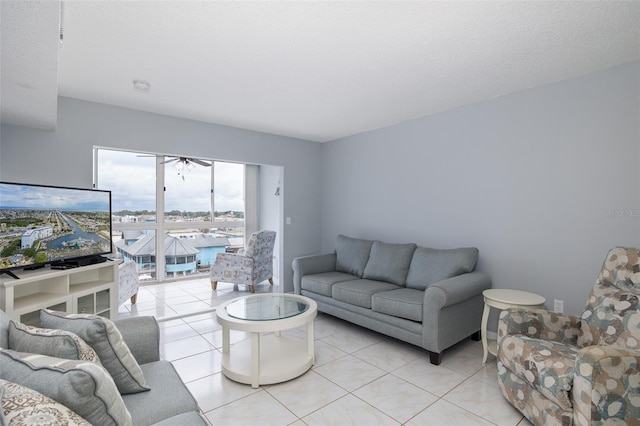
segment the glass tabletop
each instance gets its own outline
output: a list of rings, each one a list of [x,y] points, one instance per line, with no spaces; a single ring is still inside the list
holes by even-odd
[[[301,314],[309,309],[309,305],[300,299],[284,295],[257,295],[255,296],[249,296],[230,303],[225,307],[226,312],[233,318],[252,321],[264,321],[282,319],[292,317]]]

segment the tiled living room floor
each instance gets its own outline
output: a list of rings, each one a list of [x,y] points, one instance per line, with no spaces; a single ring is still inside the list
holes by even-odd
[[[320,313],[315,321],[315,365],[302,376],[284,383],[252,389],[249,385],[239,384],[224,377],[221,372],[221,328],[215,320],[215,312],[161,323],[161,356],[171,361],[213,425],[320,425],[324,426],[345,425],[531,425],[523,416],[506,402],[498,387],[494,357],[485,365],[481,364],[482,344],[469,339],[444,352],[441,366],[432,366],[425,351],[416,347]],[[231,284],[219,283],[217,292],[212,291],[207,278],[141,286],[136,306],[127,302],[118,309],[120,317],[143,315],[168,317],[214,307],[231,298],[250,294],[245,287],[236,288]],[[278,287],[265,284],[256,285],[256,293],[278,291]],[[232,343],[249,337],[243,333],[231,331]],[[288,331],[305,335],[304,328]]]

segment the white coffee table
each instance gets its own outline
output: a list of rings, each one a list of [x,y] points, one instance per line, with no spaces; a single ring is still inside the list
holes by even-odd
[[[545,302],[545,298],[536,294],[519,290],[503,289],[489,289],[483,291],[484,303],[484,308],[481,326],[481,330],[483,349],[483,364],[487,362],[488,352],[495,356],[497,353],[497,342],[493,341],[489,342],[487,336],[487,323],[491,307],[503,310],[503,309],[523,307],[529,307],[534,308],[543,307]]]
[[[314,332],[313,321],[317,314],[317,304],[312,300],[304,296],[289,294],[263,294],[240,297],[221,304],[216,310],[217,321],[223,328],[223,346],[222,371],[225,376],[237,382],[249,384],[255,389],[260,385],[278,383],[297,377],[307,371],[314,364]],[[291,336],[282,336],[280,331],[301,326],[307,324],[307,341]],[[252,333],[250,339],[230,345],[230,329]]]

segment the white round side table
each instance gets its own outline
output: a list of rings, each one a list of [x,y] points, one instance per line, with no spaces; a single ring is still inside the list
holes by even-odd
[[[510,308],[527,307],[536,308],[543,307],[546,299],[543,297],[533,293],[518,290],[504,289],[489,289],[483,291],[484,303],[484,309],[482,319],[481,330],[483,349],[483,364],[487,362],[488,352],[495,356],[497,353],[497,342],[493,341],[489,342],[487,338],[487,325],[490,309],[493,307],[501,310]]]

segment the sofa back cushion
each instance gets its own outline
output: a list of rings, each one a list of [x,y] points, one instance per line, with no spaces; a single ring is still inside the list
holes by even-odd
[[[610,250],[600,271],[597,281],[588,298],[586,306],[581,317],[580,332],[577,343],[578,347],[583,347],[595,345],[614,345],[634,349],[640,349],[640,249],[617,247]]]
[[[430,284],[460,275],[460,274],[472,272],[476,266],[478,258],[478,248],[472,248],[442,249],[437,249],[422,247],[418,247],[414,252],[405,284],[409,288],[422,289],[426,289]]]
[[[401,244],[392,244],[375,241],[372,245],[369,257],[362,278],[387,282],[399,285],[404,285],[412,258],[413,254],[416,249],[417,245],[413,243]]]
[[[102,364],[112,377],[120,393],[124,394],[135,393],[149,390],[140,367],[130,350],[124,341],[122,335],[111,320],[98,315],[86,314],[70,314],[44,309],[39,312],[42,327],[69,331],[77,335],[93,348],[97,354]]]
[[[335,246],[336,254],[336,271],[343,272],[362,277],[369,257],[373,241],[352,238],[342,235],[338,235]]]

